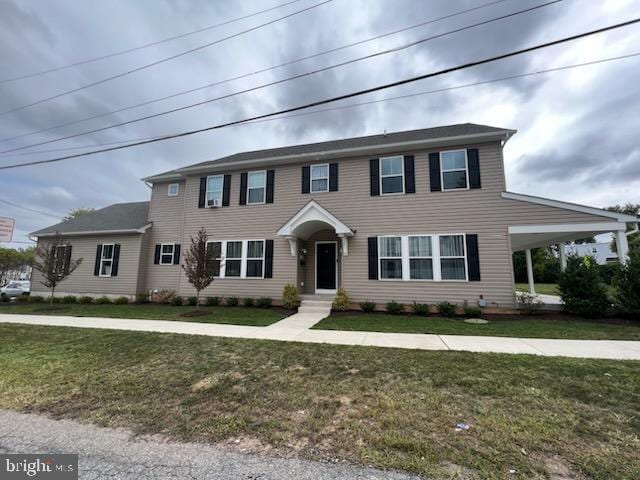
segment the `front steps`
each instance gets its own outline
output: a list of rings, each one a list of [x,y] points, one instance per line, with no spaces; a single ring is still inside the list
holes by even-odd
[[[299,308],[298,309],[298,314],[306,314],[323,315],[323,318],[330,315],[331,311],[332,301],[326,300],[317,300],[303,299]]]

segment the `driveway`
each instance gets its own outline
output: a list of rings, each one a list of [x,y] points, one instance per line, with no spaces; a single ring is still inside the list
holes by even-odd
[[[22,414],[11,411],[0,410],[0,453],[79,453],[79,478],[89,480],[114,479],[169,479],[264,480],[336,480],[340,479],[375,480],[408,480],[421,478],[410,474],[355,467],[344,464],[334,464],[292,459],[276,458],[258,455],[231,452],[212,446],[192,443],[182,444],[165,441],[157,438],[145,439],[132,437],[129,431],[101,428],[67,420],[54,420],[31,414]]]

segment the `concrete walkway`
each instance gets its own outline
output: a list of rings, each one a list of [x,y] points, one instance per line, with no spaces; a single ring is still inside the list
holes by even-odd
[[[267,327],[258,327],[188,322],[153,320],[37,315],[0,314],[0,322],[39,325],[78,327],[202,335],[225,337],[349,345],[388,347],[427,350],[447,350],[523,354],[585,358],[619,359],[640,360],[640,341],[543,339],[477,336],[419,334],[321,330],[309,330],[325,315],[310,313],[299,313]]]

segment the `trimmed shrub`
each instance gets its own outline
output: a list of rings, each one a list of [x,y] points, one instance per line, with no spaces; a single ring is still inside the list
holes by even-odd
[[[113,303],[116,304],[120,305],[124,305],[129,303],[129,299],[125,296],[120,296],[115,299]]]
[[[27,297],[29,303],[40,303],[44,302],[44,298],[43,296],[35,295],[36,296],[31,296]]]
[[[27,295],[21,295],[17,297],[16,296],[16,301],[20,303],[25,303],[29,301],[29,296]]]
[[[205,305],[210,306],[218,306],[220,303],[220,297],[216,296],[207,296],[205,300]]]
[[[256,306],[259,308],[271,308],[273,303],[273,301],[271,297],[261,297],[256,300]]]
[[[144,293],[140,293],[136,295],[136,298],[135,303],[140,304],[146,304],[150,302],[148,294]]]
[[[377,305],[373,302],[369,301],[364,301],[359,303],[359,305],[363,312],[365,312],[369,313],[374,311],[376,306]]]
[[[282,304],[285,309],[294,309],[298,307],[300,303],[298,292],[297,288],[291,284],[286,284],[283,289]]]
[[[468,318],[480,318],[482,314],[481,308],[473,306],[468,306],[464,307],[464,316]]]
[[[77,297],[72,295],[68,295],[61,298],[61,303],[66,304],[72,304],[77,303]]]
[[[183,301],[182,297],[178,296],[175,296],[170,302],[171,305],[174,306],[181,306],[183,305]]]
[[[346,311],[349,306],[349,298],[347,293],[344,288],[339,288],[333,301],[332,305],[332,309],[338,311]]]
[[[173,300],[176,296],[176,292],[173,290],[159,290],[151,294],[151,301],[157,303],[167,304],[171,304]]]
[[[430,308],[429,304],[418,303],[414,301],[411,307],[413,314],[423,316],[428,316],[430,312]]]
[[[615,301],[616,307],[620,310],[622,314],[632,319],[640,319],[640,250],[631,250],[629,254],[629,260],[623,265],[622,265],[614,278],[614,285],[616,288]]]
[[[49,303],[51,300],[53,304],[57,304],[61,303],[61,297],[53,297],[53,298],[49,296],[49,297],[46,298],[46,302]]]
[[[386,304],[386,309],[387,313],[391,314],[396,315],[403,313],[404,309],[404,305],[401,303],[396,302],[393,300]]]
[[[89,296],[81,296],[80,298],[79,296],[78,302],[81,304],[90,304],[93,302],[93,298]]]
[[[248,297],[243,299],[243,306],[246,307],[253,307],[254,305],[254,299],[250,297]]]
[[[455,316],[456,312],[456,304],[453,304],[447,301],[443,301],[443,302],[438,303],[437,307],[438,311],[439,314],[444,317],[451,317]]]
[[[527,292],[516,292],[516,299],[519,307],[523,310],[526,315],[536,315],[540,313],[541,308],[543,304],[538,295]]]
[[[233,307],[234,307],[238,306],[239,302],[239,301],[238,297],[232,296],[226,298],[226,306]]]
[[[10,302],[10,298],[6,293],[2,292],[1,294],[0,292],[0,302],[2,303],[6,303]]]
[[[572,255],[567,258],[567,268],[561,273],[558,283],[561,298],[564,303],[563,307],[568,313],[589,318],[595,318],[603,316],[610,305],[605,286],[600,276],[600,271],[594,259],[590,256],[582,257]]]
[[[197,306],[198,302],[198,298],[195,296],[189,296],[187,299],[187,304],[190,306]]]
[[[107,304],[111,304],[112,302],[112,301],[109,297],[105,296],[103,296],[95,299],[95,303],[100,305]]]
[[[602,265],[598,265],[597,269],[598,268],[600,272],[600,275],[604,283],[608,285],[613,285],[614,279],[619,271],[621,267],[620,263],[616,262],[614,263],[607,263]]]

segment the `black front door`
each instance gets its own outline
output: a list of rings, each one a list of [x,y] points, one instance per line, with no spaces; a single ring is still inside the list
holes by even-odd
[[[336,290],[336,268],[337,264],[336,251],[336,243],[318,243],[316,253],[317,257],[316,286],[316,290]]]

